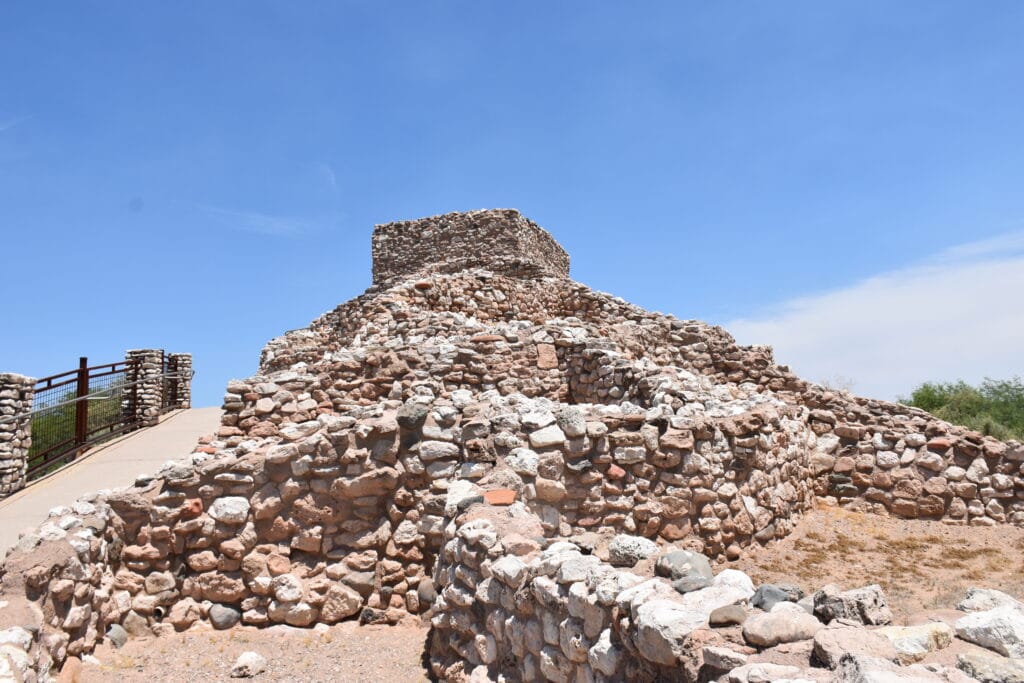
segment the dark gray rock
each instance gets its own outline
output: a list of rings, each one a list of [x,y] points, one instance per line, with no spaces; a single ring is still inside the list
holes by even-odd
[[[422,605],[432,605],[436,599],[437,595],[433,582],[430,578],[423,578],[419,583],[417,589],[417,593],[419,600]]]
[[[106,634],[106,638],[113,644],[115,648],[121,648],[127,642],[129,635],[127,631],[123,627],[118,624],[113,624],[108,627]]]
[[[415,402],[410,402],[405,404],[397,411],[396,420],[402,428],[410,431],[418,429],[424,422],[428,412],[427,406],[421,403]]]
[[[219,604],[215,604],[210,607],[209,614],[209,619],[213,627],[218,630],[224,630],[230,628],[239,623],[241,616],[241,611],[236,608],[230,606]]]
[[[755,592],[750,601],[751,606],[766,611],[770,611],[774,605],[780,602],[794,602],[802,597],[802,591],[797,590],[800,594],[794,598],[793,594],[785,586],[770,584],[762,584]]]

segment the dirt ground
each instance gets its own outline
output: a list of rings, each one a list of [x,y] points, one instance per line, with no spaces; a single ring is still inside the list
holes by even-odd
[[[849,589],[876,582],[881,585],[898,622],[921,610],[954,608],[970,586],[998,589],[1024,599],[1024,529],[1007,525],[992,527],[951,526],[938,521],[904,520],[851,512],[837,508],[821,507],[804,517],[791,535],[765,548],[761,548],[725,565],[747,572],[756,583],[794,583],[809,593],[831,582]]]
[[[246,680],[230,678],[230,671],[239,655],[247,650],[256,652],[267,658],[267,669],[252,680],[265,682],[340,683],[364,683],[368,681],[403,683],[419,683],[428,680],[423,663],[427,627],[415,625],[383,626],[360,626],[354,622],[344,622],[319,633],[312,630],[276,627],[267,629],[237,628],[229,631],[193,630],[162,637],[131,640],[118,651],[105,644],[94,653],[100,664],[84,664],[79,679],[80,683],[116,682],[131,683],[198,683]]]
[[[954,608],[970,586],[992,587],[1024,598],[1024,529],[1008,526],[987,528],[946,525],[940,522],[894,519],[824,507],[807,514],[789,537],[724,565],[746,571],[756,583],[795,583],[808,593],[832,582],[849,589],[876,582],[882,586],[899,624],[921,611],[939,612]],[[229,672],[239,654],[250,649],[266,657],[269,668],[254,680],[356,683],[373,680],[399,683],[428,681],[423,661],[427,628],[419,625],[361,626],[349,621],[320,632],[279,626],[268,629],[241,628],[225,632],[198,630],[155,638],[130,640],[120,651],[105,643],[95,654],[100,663],[84,665],[80,682],[164,683],[230,681]],[[951,665],[958,650],[948,648],[933,658]],[[959,642],[957,648],[975,647]],[[807,653],[793,653],[797,660]]]

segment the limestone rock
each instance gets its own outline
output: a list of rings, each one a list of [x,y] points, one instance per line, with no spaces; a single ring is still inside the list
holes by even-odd
[[[930,653],[948,646],[953,638],[953,629],[947,624],[940,622],[933,622],[910,626],[886,626],[874,631],[889,640],[895,648],[901,662],[908,663],[920,661]]]
[[[241,524],[245,522],[250,508],[250,503],[248,499],[240,496],[230,496],[216,499],[209,509],[209,515],[218,521],[228,524]]]
[[[850,654],[860,656],[867,656],[892,661],[896,659],[897,653],[892,643],[886,638],[876,632],[859,627],[843,626],[831,626],[819,630],[814,636],[813,655],[818,662],[830,669],[837,668],[843,656]]]
[[[1024,663],[1004,657],[983,652],[967,652],[958,655],[956,667],[972,678],[983,683],[1024,683]]]
[[[619,534],[612,539],[608,546],[609,561],[613,566],[624,567],[631,567],[641,560],[652,556],[658,552],[658,545],[647,538],[623,534]]]
[[[827,587],[814,595],[814,613],[824,624],[838,618],[851,619],[867,625],[884,625],[892,623],[892,615],[880,586],[875,583],[861,588],[845,591]]]
[[[255,652],[249,651],[242,653],[237,659],[229,674],[233,678],[251,678],[265,671],[267,664],[267,660],[261,655]]]
[[[702,577],[710,581],[714,575],[710,563],[704,555],[685,550],[674,550],[661,555],[658,559],[655,566],[655,571],[658,576],[662,576],[674,581],[681,578],[697,576]]]
[[[788,607],[770,612],[750,615],[743,623],[743,636],[749,644],[762,648],[768,648],[783,643],[788,643],[812,638],[824,626],[820,621],[792,603],[779,603],[777,607]]]
[[[962,639],[995,651],[1007,657],[1024,658],[1024,611],[1012,604],[1006,604],[986,611],[972,613],[958,620],[955,625],[956,635]]]
[[[967,590],[966,597],[957,604],[957,609],[967,612],[975,612],[988,610],[1005,605],[1013,605],[1024,609],[1024,604],[1012,596],[998,590],[972,587]]]

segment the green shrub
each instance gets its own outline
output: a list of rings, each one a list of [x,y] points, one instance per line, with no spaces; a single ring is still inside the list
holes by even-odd
[[[986,378],[979,386],[972,386],[963,381],[943,383],[925,383],[916,388],[909,398],[901,399],[903,403],[923,409],[939,418],[1000,439],[1024,439],[1024,383],[1019,376],[1009,380],[994,380]]]

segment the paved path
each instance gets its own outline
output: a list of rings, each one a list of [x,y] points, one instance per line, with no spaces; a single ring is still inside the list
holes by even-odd
[[[0,558],[16,542],[20,531],[36,526],[45,520],[50,509],[59,505],[69,505],[84,494],[103,489],[131,485],[139,474],[153,474],[165,461],[182,459],[190,454],[201,436],[215,432],[220,422],[221,408],[200,408],[179,411],[164,417],[158,425],[134,432],[90,452],[72,464],[7,498],[0,501]]]

